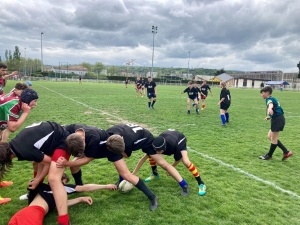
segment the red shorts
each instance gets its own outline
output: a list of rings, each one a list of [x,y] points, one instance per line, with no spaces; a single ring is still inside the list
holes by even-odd
[[[42,207],[38,206],[29,206],[27,207],[26,207],[17,212],[11,219],[8,224],[9,225],[33,225],[31,224],[38,225],[43,225],[43,220],[46,212],[45,211]]]
[[[201,99],[206,99],[206,96],[205,95],[201,95]]]
[[[55,149],[54,153],[53,153],[51,161],[57,162],[55,161],[59,160],[57,159],[62,156],[63,157],[67,160],[69,160],[70,156],[71,155],[67,153],[66,150],[60,149]]]

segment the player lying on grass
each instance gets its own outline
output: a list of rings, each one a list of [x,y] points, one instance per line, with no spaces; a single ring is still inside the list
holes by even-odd
[[[83,153],[85,144],[81,136],[75,137],[73,141],[76,141],[76,148],[71,149],[68,153],[65,147],[66,137],[70,134],[62,126],[53,122],[41,122],[27,127],[20,132],[10,143],[0,143],[0,181],[3,179],[5,172],[12,167],[12,159],[16,157],[20,160],[34,161],[40,164],[39,165],[36,177],[30,182],[30,188],[34,189],[44,178],[48,173],[48,180],[54,195],[55,201],[58,206],[57,208],[59,217],[58,222],[63,225],[67,225],[69,223],[64,223],[66,215],[68,218],[67,199],[67,195],[61,182],[61,178],[65,168],[57,168],[56,163],[57,159],[62,156],[66,159],[69,160],[70,155],[77,156]]]
[[[159,179],[160,177],[157,171],[156,162],[160,166],[167,171],[167,174],[171,174],[170,168],[175,168],[172,170],[176,170],[175,167],[181,160],[183,163],[193,175],[197,181],[199,190],[198,193],[201,197],[206,194],[206,187],[193,163],[189,161],[186,145],[186,138],[181,132],[174,130],[167,130],[154,139],[152,144],[152,148],[145,151],[146,155],[140,159],[140,160],[133,172],[135,175],[148,157],[152,170],[152,174],[144,181],[149,182],[155,179]],[[171,165],[163,158],[162,154],[165,155],[170,155],[168,156],[174,155],[175,162]],[[185,182],[184,185],[188,186],[184,180],[179,183],[182,187],[182,182]],[[173,176],[176,180],[178,179]]]
[[[152,134],[147,130],[137,125],[133,124],[120,124],[112,127],[107,130],[108,133],[113,135],[107,140],[107,145],[109,150],[117,154],[121,154],[125,157],[130,157],[133,151],[137,150],[142,149],[143,152],[150,152],[153,150],[152,143],[154,138]],[[178,182],[182,189],[181,195],[187,196],[189,191],[188,186],[186,182],[172,165],[164,163],[161,163],[161,166],[168,171],[171,176]],[[153,156],[158,162],[162,158],[158,155]]]
[[[42,183],[40,183],[35,190],[30,190],[28,195],[28,199],[29,206],[26,207],[17,212],[11,219],[7,225],[42,225],[44,217],[55,209],[55,202],[52,191],[49,185]],[[103,185],[91,184],[84,185],[82,186],[67,184],[69,180],[68,176],[64,173],[61,180],[64,186],[65,191],[69,194],[80,192],[86,192],[98,190],[102,189],[113,190],[117,189],[116,185],[112,184]],[[81,202],[91,205],[93,200],[89,197],[79,197],[74,199],[68,200],[68,206],[74,205]]]
[[[261,96],[264,99],[266,99],[267,113],[268,114],[265,120],[271,120],[271,127],[268,133],[268,137],[271,142],[270,148],[268,153],[266,155],[260,156],[259,155],[259,159],[265,160],[269,160],[272,159],[272,156],[277,147],[278,146],[283,152],[283,156],[282,161],[286,160],[288,158],[293,155],[292,151],[287,150],[287,149],[278,139],[281,130],[282,131],[283,131],[285,124],[284,112],[279,102],[276,98],[272,97],[272,88],[269,86],[267,86],[260,90]]]
[[[57,168],[71,167],[71,171],[74,178],[76,182],[76,184],[81,183],[82,185],[82,174],[80,166],[84,165],[95,159],[106,158],[113,163],[120,176],[134,185],[147,196],[150,201],[150,209],[151,211],[156,209],[158,205],[157,199],[155,195],[149,189],[140,178],[132,174],[129,170],[124,160],[122,155],[113,153],[107,149],[107,138],[109,137],[109,133],[103,130],[101,130],[95,127],[78,124],[74,124],[65,126],[68,131],[72,133],[66,140],[67,149],[76,148],[77,144],[71,140],[75,137],[80,137],[85,140],[85,149],[84,156],[71,162],[69,162],[62,157],[57,161]]]

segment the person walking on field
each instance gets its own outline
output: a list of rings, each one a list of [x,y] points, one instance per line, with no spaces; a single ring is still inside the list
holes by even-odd
[[[260,156],[259,155],[259,159],[265,160],[269,160],[272,159],[272,156],[277,147],[278,146],[283,152],[283,156],[282,161],[286,160],[288,158],[293,155],[292,151],[289,151],[281,142],[278,138],[281,131],[283,131],[285,124],[284,112],[279,102],[276,98],[272,97],[272,88],[269,86],[267,86],[260,90],[261,96],[262,98],[266,100],[267,112],[267,116],[264,120],[271,120],[271,127],[268,133],[268,137],[271,142],[270,148],[268,153],[266,155]]]
[[[222,123],[221,125],[224,126],[229,122],[229,117],[228,108],[230,107],[231,101],[231,97],[230,92],[227,88],[226,82],[222,82],[221,81],[220,86],[222,89],[220,95],[220,101],[218,102],[218,106],[220,106],[220,116]]]
[[[213,94],[209,85],[207,85],[205,79],[200,87],[200,92],[202,93],[201,96],[202,106],[201,110],[204,110],[206,106],[205,101],[207,97],[208,93],[208,89],[210,93],[211,93],[212,98],[213,96]]]

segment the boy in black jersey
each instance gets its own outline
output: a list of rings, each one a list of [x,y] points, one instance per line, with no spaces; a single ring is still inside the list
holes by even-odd
[[[74,139],[78,144],[76,148],[69,152],[67,152],[65,145],[65,141],[69,133],[61,126],[53,122],[40,122],[27,127],[20,132],[10,143],[0,143],[0,160],[2,168],[0,172],[0,179],[4,177],[4,172],[12,166],[12,158],[16,157],[20,160],[25,160],[38,162],[41,167],[38,171],[42,171],[29,183],[29,189],[34,189],[43,179],[48,174],[48,180],[54,195],[57,205],[59,205],[58,210],[58,222],[63,225],[67,224],[69,223],[60,223],[68,218],[67,203],[67,196],[60,181],[65,168],[57,168],[56,163],[57,159],[62,156],[68,160],[69,160],[70,154],[77,156],[81,154],[84,150],[84,142],[80,136]],[[50,170],[49,167],[49,162],[50,164]]]
[[[208,94],[208,89],[210,92],[212,97],[213,95],[211,89],[209,86],[208,84],[207,86],[205,79],[200,87],[200,91],[202,94],[201,93],[202,106],[201,110],[204,110],[206,106],[205,101],[206,98]]]
[[[91,160],[101,158],[107,158],[111,162],[113,162],[116,169],[122,178],[129,181],[145,194],[149,198],[150,202],[150,209],[151,211],[156,209],[158,205],[157,199],[155,195],[151,192],[139,177],[132,174],[129,170],[121,154],[116,154],[108,150],[107,148],[109,144],[107,145],[111,137],[108,138],[108,136],[113,134],[122,132],[123,124],[114,126],[106,131],[101,130],[95,127],[87,126],[81,124],[72,125],[66,126],[66,129],[70,131],[76,132],[68,137],[80,135],[85,141],[87,154],[82,158],[75,161],[69,162],[62,157],[58,160],[57,165],[59,167],[63,167],[67,166],[77,168],[72,170],[71,169],[76,182],[81,182],[81,175],[80,166],[89,163]],[[138,144],[146,143],[145,139]],[[96,147],[96,143],[98,143],[98,150]],[[139,128],[135,127],[136,132]],[[130,155],[132,152],[126,152]],[[70,148],[73,146],[69,146]]]
[[[144,85],[147,90],[148,102],[148,110],[152,109],[149,107],[151,106],[153,110],[154,109],[154,105],[156,101],[156,97],[157,93],[156,83],[153,81],[152,80],[152,79],[149,75],[148,80],[145,84],[146,85]],[[152,105],[151,102],[151,100],[152,101]],[[153,102],[152,100],[153,99]]]
[[[191,99],[196,105],[196,113],[199,114],[199,110],[198,105],[199,104],[197,99],[198,99],[200,94],[197,90],[197,89],[194,88],[192,83],[190,80],[188,83],[188,88],[187,88],[182,92],[180,93],[182,94],[186,93],[188,94],[187,103],[187,114],[190,114],[190,105]]]
[[[231,101],[231,97],[230,92],[227,88],[226,82],[222,82],[221,81],[220,86],[222,89],[220,95],[220,101],[218,102],[218,106],[220,106],[220,116],[222,123],[221,125],[224,126],[229,122],[229,117],[228,108],[230,107]]]
[[[51,188],[48,184],[40,183],[35,190],[30,190],[28,197],[28,202],[29,206],[26,207],[17,212],[11,219],[7,225],[42,225],[44,217],[55,209],[55,202]],[[72,193],[93,191],[102,189],[113,190],[117,189],[116,185],[112,184],[105,185],[89,184],[81,186],[69,184],[67,184],[69,179],[67,175],[63,173],[62,181],[65,190],[67,194],[72,194]],[[89,197],[81,197],[69,200],[68,201],[68,206],[70,206],[82,202],[86,203],[90,205],[92,204],[92,199]]]
[[[173,176],[173,178],[178,181],[179,185],[184,189],[188,186],[185,180],[181,178],[183,180],[178,180],[177,177],[172,175],[173,174],[173,170],[177,171],[175,168],[177,164],[181,161],[189,170],[193,175],[197,181],[199,189],[198,193],[201,197],[206,194],[206,187],[193,163],[189,160],[186,148],[186,137],[180,132],[175,130],[169,129],[161,134],[156,138],[153,141],[152,145],[152,149],[148,149],[148,151],[143,151],[147,154],[143,157],[142,157],[133,172],[135,174],[139,169],[148,157],[150,157],[160,166],[167,171],[167,173]],[[165,155],[169,155],[169,156],[173,155],[175,160],[172,165],[167,162],[163,157],[162,154]],[[149,182],[157,177],[153,173],[145,180]]]

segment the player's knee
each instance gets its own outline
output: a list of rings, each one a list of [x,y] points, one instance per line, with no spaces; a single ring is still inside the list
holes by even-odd
[[[170,164],[165,161],[166,162],[161,162],[157,163],[159,166],[166,170],[167,170],[167,169],[169,165],[172,166]]]

